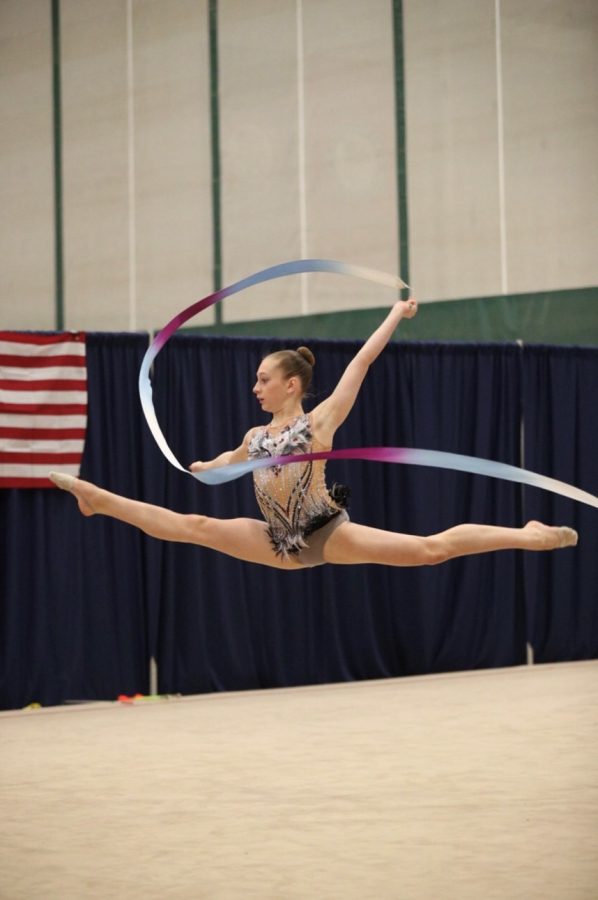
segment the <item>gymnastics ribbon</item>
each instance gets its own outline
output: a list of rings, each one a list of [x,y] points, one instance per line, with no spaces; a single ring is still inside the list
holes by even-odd
[[[514,466],[486,459],[447,452],[413,448],[383,447],[348,448],[307,454],[260,458],[193,473],[181,465],[170,448],[160,428],[153,405],[150,372],[153,361],[172,335],[187,321],[203,310],[230,296],[256,285],[293,274],[321,272],[351,276],[396,289],[408,287],[400,278],[379,271],[327,259],[302,259],[269,267],[209,295],[191,305],[174,317],[154,338],[143,359],[139,375],[139,391],[142,408],[150,430],[163,454],[174,467],[206,484],[217,485],[234,480],[259,468],[324,459],[364,460],[425,466],[483,475],[543,489],[598,509],[598,497],[567,483]]]

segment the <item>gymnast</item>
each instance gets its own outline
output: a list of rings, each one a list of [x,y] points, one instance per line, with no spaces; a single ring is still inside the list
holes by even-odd
[[[221,519],[195,514],[182,514],[117,495],[66,473],[51,472],[49,478],[59,487],[75,494],[82,515],[102,514],[133,525],[154,538],[203,546],[245,561],[285,570],[297,570],[322,564],[377,564],[395,566],[433,565],[458,557],[506,549],[549,550],[576,545],[578,534],[567,526],[554,527],[532,520],[521,528],[464,524],[427,536],[395,533],[351,522],[346,509],[346,490],[336,485],[328,491],[325,480],[325,459],[255,469],[253,474],[256,498],[265,521],[247,518]],[[383,323],[369,337],[346,368],[333,392],[309,413],[303,411],[303,400],[310,386],[315,359],[308,347],[274,352],[260,362],[253,392],[263,411],[271,417],[269,425],[250,428],[238,449],[224,452],[212,460],[191,463],[192,473],[256,458],[302,454],[331,449],[334,434],[350,413],[369,368],[390,340],[400,321],[416,316],[418,305],[414,298],[396,301]]]

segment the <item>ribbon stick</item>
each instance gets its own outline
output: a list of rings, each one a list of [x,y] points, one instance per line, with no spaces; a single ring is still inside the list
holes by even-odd
[[[206,484],[219,485],[239,478],[259,468],[305,462],[320,459],[344,459],[406,464],[440,468],[493,477],[543,489],[598,509],[598,497],[565,482],[511,465],[475,457],[440,451],[413,448],[381,447],[350,448],[296,455],[261,458],[193,473],[180,464],[169,446],[158,423],[153,405],[150,372],[153,361],[172,335],[189,319],[223,299],[248,288],[271,280],[298,273],[319,272],[348,275],[396,289],[408,287],[400,278],[373,270],[327,259],[307,259],[283,263],[263,270],[209,295],[193,304],[174,317],[157,335],[144,356],[139,375],[139,391],[142,408],[150,430],[163,454],[174,467]]]

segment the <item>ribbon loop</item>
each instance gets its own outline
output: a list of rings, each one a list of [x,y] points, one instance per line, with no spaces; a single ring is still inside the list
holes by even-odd
[[[157,335],[146,352],[139,372],[139,390],[142,409],[151,432],[162,453],[174,467],[206,484],[217,485],[237,479],[259,468],[320,459],[352,459],[437,467],[507,480],[543,489],[598,509],[598,497],[567,483],[514,466],[481,458],[439,451],[413,448],[381,447],[349,448],[298,455],[263,458],[193,473],[180,464],[169,446],[158,423],[153,403],[150,371],[153,361],[172,335],[188,320],[221,300],[261,283],[294,274],[320,272],[347,275],[399,290],[408,286],[400,278],[375,270],[326,259],[305,259],[282,263],[260,271],[203,298],[176,315]]]

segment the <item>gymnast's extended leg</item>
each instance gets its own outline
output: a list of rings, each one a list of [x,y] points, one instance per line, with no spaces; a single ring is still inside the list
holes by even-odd
[[[195,514],[182,514],[157,506],[123,497],[71,476],[60,473],[50,473],[51,480],[59,487],[72,493],[76,497],[81,513],[86,516],[97,514],[106,515],[136,527],[152,537],[168,541],[190,543],[216,550],[242,560],[278,568],[295,570],[301,567],[296,562],[282,560],[275,555],[270,544],[265,523],[249,518],[221,519]]]
[[[459,525],[442,532],[427,537],[395,533],[348,522],[342,524],[332,534],[324,546],[324,557],[327,562],[341,564],[370,563],[397,566],[435,565],[454,558],[493,551],[511,549],[538,550],[551,550],[577,544],[578,534],[572,529],[565,526],[553,527],[531,520],[522,528],[467,524]]]
[[[522,528],[464,524],[427,537],[395,533],[348,522],[342,524],[331,534],[324,547],[324,560],[329,563],[350,564],[370,563],[397,566],[434,565],[456,557],[507,549],[550,550],[577,544],[577,533],[569,527],[552,527],[533,521]],[[284,569],[296,569],[300,567],[295,561],[281,559],[274,554],[269,542],[265,522],[247,518],[224,520],[201,515],[180,514],[161,507],[122,497],[69,475],[51,473],[50,477],[58,486],[74,494],[84,515],[103,514],[135,526],[151,536],[162,540],[191,543],[217,550],[242,560]]]

